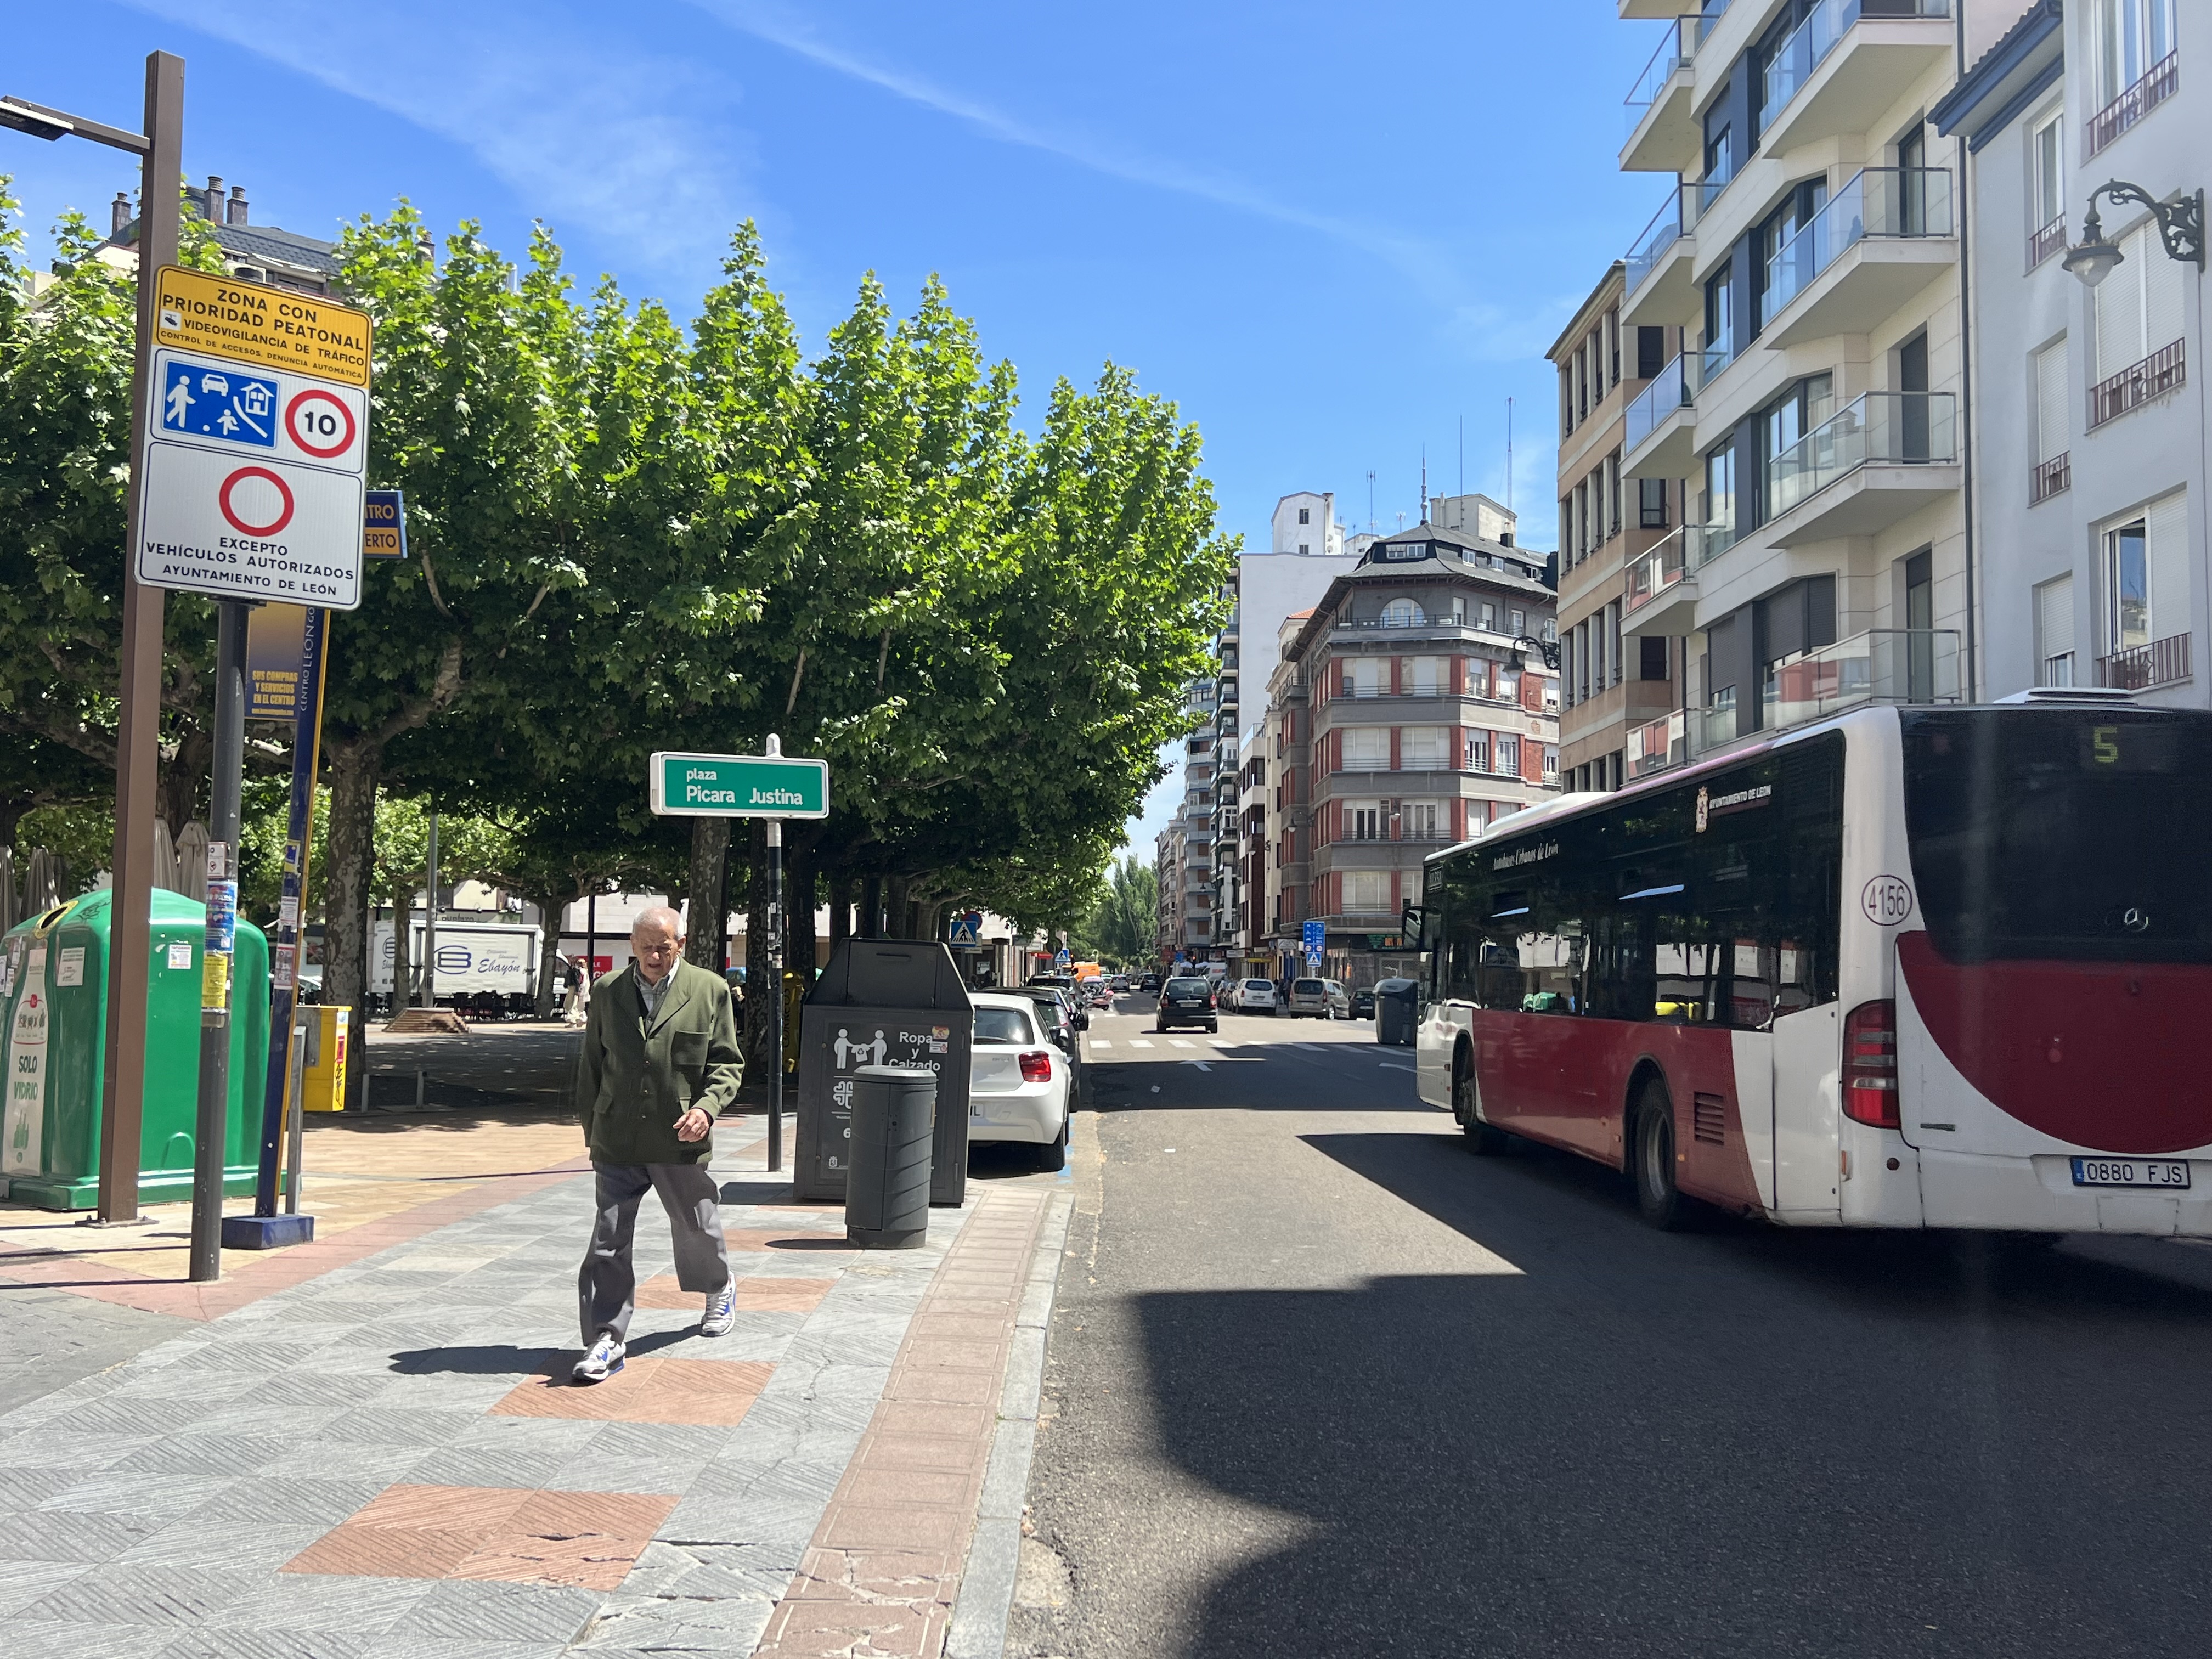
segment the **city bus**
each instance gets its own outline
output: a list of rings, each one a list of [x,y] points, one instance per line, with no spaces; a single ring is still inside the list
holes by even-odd
[[[1426,978],[1416,1069],[1421,1098],[1452,1111],[1476,1153],[1494,1154],[1520,1137],[1584,1155],[1628,1174],[1646,1221],[1679,1225],[1690,1199],[1789,1225],[2212,1236],[2212,714],[2137,706],[2125,693],[2071,693],[1990,705],[1862,708],[1599,795],[1577,794],[1528,809],[1426,860],[1419,913]]]

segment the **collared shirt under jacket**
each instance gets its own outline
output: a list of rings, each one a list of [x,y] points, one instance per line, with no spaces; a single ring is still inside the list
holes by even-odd
[[[692,1143],[678,1139],[675,1122],[693,1107],[715,1119],[736,1100],[743,1066],[729,988],[722,977],[691,963],[678,962],[654,1015],[647,1018],[634,964],[603,977],[593,986],[577,1067],[574,1102],[592,1157],[596,1162],[633,1165],[704,1163],[711,1157],[711,1134]]]

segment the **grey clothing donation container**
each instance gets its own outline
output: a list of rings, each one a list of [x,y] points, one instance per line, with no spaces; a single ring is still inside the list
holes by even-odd
[[[1381,981],[1375,986],[1376,1040],[1382,1045],[1415,1046],[1419,1020],[1419,981],[1395,977]]]
[[[937,1079],[928,1194],[931,1205],[957,1206],[965,1200],[974,1009],[955,961],[945,945],[932,940],[849,939],[838,945],[807,996],[801,1013],[794,1199],[805,1202],[843,1202],[854,1155],[853,1105],[862,1069],[888,1066],[928,1071]]]
[[[864,1248],[912,1249],[927,1243],[938,1079],[929,1072],[908,1067],[868,1065],[854,1073],[845,1203],[848,1242]]]

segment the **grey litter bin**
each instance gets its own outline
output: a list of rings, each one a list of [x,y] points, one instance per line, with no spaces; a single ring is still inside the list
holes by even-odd
[[[847,1240],[863,1248],[915,1249],[926,1243],[938,1081],[935,1074],[921,1069],[870,1065],[854,1072],[845,1204]]]
[[[1395,978],[1379,981],[1375,987],[1376,1036],[1377,1043],[1396,1046],[1415,1046],[1419,1018],[1419,982],[1411,979]]]
[[[848,939],[836,949],[801,1010],[794,1196],[800,1202],[842,1202],[846,1196],[848,1170],[853,1156],[849,1117],[860,1069],[887,1065],[927,1071],[938,1079],[939,1102],[930,1176],[930,1202],[939,1206],[960,1205],[965,1194],[974,1009],[951,953],[941,942]]]

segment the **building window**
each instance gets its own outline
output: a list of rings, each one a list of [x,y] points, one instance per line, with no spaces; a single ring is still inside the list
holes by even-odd
[[[1431,842],[1443,839],[1438,803],[1431,801],[1413,801],[1402,804],[1401,813],[1401,836],[1405,840]]]
[[[1346,695],[1355,697],[1371,697],[1382,695],[1386,689],[1386,659],[1378,658],[1343,658],[1343,684]]]
[[[1404,690],[1409,696],[1432,696],[1444,695],[1449,684],[1448,659],[1436,656],[1423,656],[1407,659]]]
[[[2147,220],[2118,240],[2124,257],[2122,263],[2093,292],[2095,331],[2094,380],[2106,381],[2183,339],[2183,264],[2166,256],[2154,222]]]
[[[1640,478],[1637,481],[1638,526],[1644,529],[1662,529],[1668,526],[1666,480],[1660,478]]]
[[[1637,378],[1647,380],[1656,377],[1664,367],[1666,359],[1666,331],[1661,326],[1640,325],[1636,328],[1637,345]]]
[[[1341,873],[1343,906],[1346,915],[1372,915],[1382,914],[1389,909],[1390,871],[1348,871]]]
[[[1386,727],[1346,727],[1340,731],[1342,763],[1346,769],[1388,769],[1390,752],[1389,730]]]
[[[2072,574],[2068,574],[2038,585],[2034,591],[2034,611],[2038,660],[2037,684],[2068,688],[2075,685],[2075,620]]]
[[[1490,739],[1487,732],[1476,731],[1468,732],[1465,738],[1465,769],[1473,772],[1483,773],[1490,770]]]
[[[1605,612],[1605,622],[1609,644],[1611,671],[1608,684],[1620,684],[1624,678],[1620,627],[1621,622],[1622,602],[1617,599],[1607,603]]]
[[[2108,656],[2152,646],[2164,638],[2188,634],[2192,598],[2186,539],[2185,496],[2178,492],[2155,502],[2126,521],[2107,526],[2101,538],[2101,629]],[[2103,684],[2124,684],[2107,678]]]
[[[1517,607],[1509,610],[1508,619],[1510,632],[1516,637],[1525,632],[1525,612]]]
[[[1547,745],[1543,750],[1542,763],[1543,778],[1547,781],[1557,782],[1559,772],[1559,756],[1557,748]]]
[[[1400,768],[1403,770],[1442,770],[1449,768],[1449,728],[1439,727],[1405,727],[1400,732]]]
[[[1501,733],[1497,735],[1494,744],[1495,762],[1493,770],[1503,775],[1518,776],[1521,769],[1520,738],[1513,734]]]
[[[1346,803],[1342,812],[1346,840],[1370,842],[1381,839],[1381,811],[1379,801],[1356,801]]]
[[[1492,601],[1481,601],[1478,609],[1478,626],[1482,631],[1497,632],[1497,606]]]
[[[1309,524],[1310,520],[1310,509],[1306,507],[1300,507],[1297,512],[1297,522],[1302,525]]]
[[[2070,487],[2070,405],[2066,341],[2063,337],[2034,354],[2032,362],[2035,421],[2033,465],[2029,498],[2033,505]]]
[[[1382,609],[1380,618],[1382,626],[1400,628],[1422,626],[1426,621],[1425,616],[1420,605],[1408,597],[1392,599]]]
[[[2065,243],[2064,163],[2063,151],[2063,114],[2056,112],[2031,131],[2028,146],[2030,209],[2027,268],[2033,270]]]
[[[1663,637],[1646,635],[1640,639],[1640,678],[1645,681],[1666,681],[1669,677],[1669,649],[1668,641]]]
[[[1608,537],[1619,534],[1622,528],[1622,495],[1620,469],[1620,453],[1617,450],[1607,459],[1604,465],[1608,518]]]
[[[2091,26],[2095,105],[2100,109],[2114,102],[2174,50],[2174,9],[2172,0],[2094,0]]]
[[[1735,530],[1736,520],[1735,449],[1731,442],[1707,454],[1705,459],[1705,496],[1703,517],[1706,528],[1724,532]]]
[[[1300,556],[1310,556],[1310,544],[1301,542],[1297,545],[1297,551]]]

